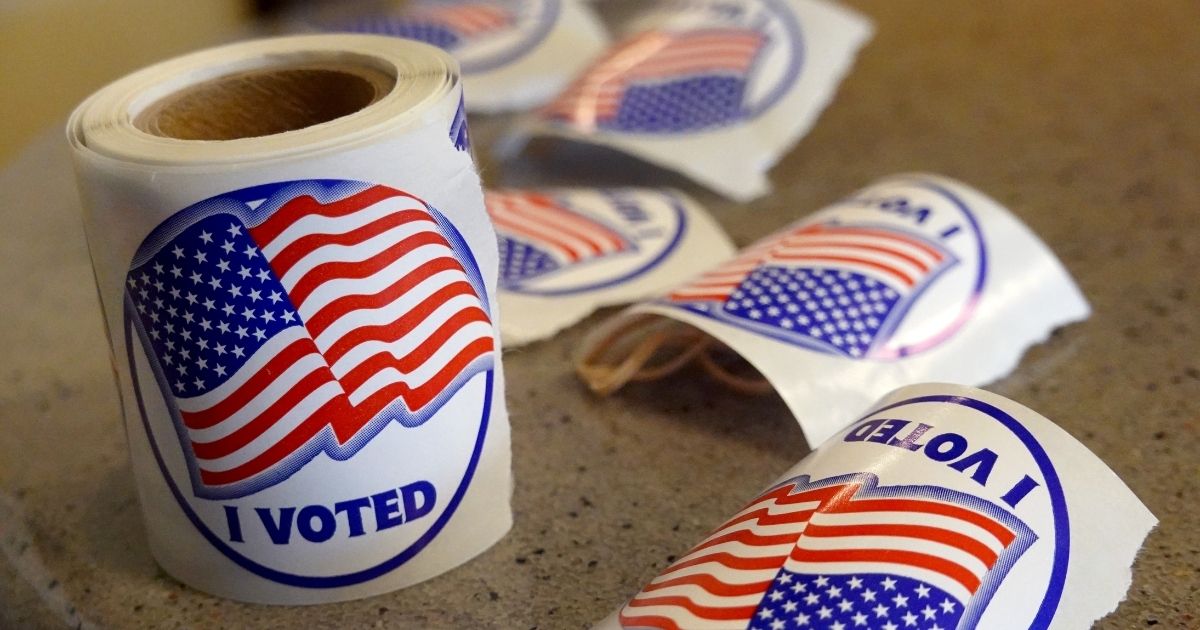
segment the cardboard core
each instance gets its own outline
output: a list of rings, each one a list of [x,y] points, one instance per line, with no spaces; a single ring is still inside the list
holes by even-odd
[[[375,69],[360,66],[308,65],[291,67],[263,69],[228,75],[191,86],[158,100],[134,117],[134,126],[157,136],[186,140],[220,141],[265,136],[302,129],[358,112],[387,94],[396,84],[395,78]]]

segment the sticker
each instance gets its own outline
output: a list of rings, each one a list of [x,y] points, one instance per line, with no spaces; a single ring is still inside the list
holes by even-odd
[[[494,380],[495,342],[484,285],[475,260],[456,228],[436,209],[404,191],[359,182],[310,180],[261,186],[217,196],[180,211],[153,230],[135,254],[126,281],[127,346],[137,403],[155,458],[182,510],[210,544],[237,564],[269,580],[298,587],[331,588],[366,582],[408,561],[430,542],[450,518],[470,483],[488,425]]]
[[[451,53],[460,64],[464,79],[468,107],[471,111],[492,112],[533,107],[543,103],[559,90],[607,44],[607,36],[602,25],[589,8],[577,0],[418,0],[399,7],[356,14],[346,12],[304,21],[317,23],[324,29],[395,36],[429,43]]]
[[[630,27],[628,36],[605,52],[552,101],[510,136],[500,150],[517,151],[531,135],[546,135],[608,146],[690,177],[733,199],[748,200],[770,191],[765,173],[812,125],[831,98],[857,51],[871,35],[871,23],[856,13],[822,0],[682,0],[658,5]]]
[[[718,225],[696,203],[677,191],[633,188],[580,189],[496,190],[486,193],[486,205],[496,227],[500,249],[500,303],[505,315],[501,328],[506,343],[521,343],[543,338],[580,319],[599,307],[647,298],[697,272],[697,260],[712,266],[733,254],[733,246]]]
[[[1156,520],[1111,471],[1082,445],[1037,413],[994,394],[954,385],[918,385],[894,391],[865,416],[847,426],[665,570],[599,627],[606,628],[863,628],[868,630],[1083,627],[1114,609],[1129,587],[1132,559]]]
[[[959,182],[932,175],[914,174],[889,177],[752,245],[735,258],[652,301],[640,303],[599,330],[585,346],[580,374],[589,379],[593,360],[630,350],[619,338],[635,339],[640,331],[629,323],[650,315],[665,317],[698,329],[747,360],[784,399],[800,423],[811,444],[819,443],[839,428],[829,417],[854,413],[885,392],[915,380],[958,380],[980,386],[1011,372],[1028,346],[1044,338],[1056,327],[1086,318],[1090,313],[1086,300],[1052,252],[1001,205]],[[621,384],[589,382],[598,391],[610,391]],[[635,372],[623,369],[627,381]]]

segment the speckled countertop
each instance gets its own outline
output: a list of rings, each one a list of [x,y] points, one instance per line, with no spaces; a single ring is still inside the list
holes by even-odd
[[[666,183],[682,186],[708,205],[737,241],[744,244],[886,173],[926,169],[959,178],[1003,201],[1055,249],[1093,302],[1095,316],[1030,351],[1014,375],[990,387],[1055,419],[1111,465],[1162,521],[1141,550],[1128,600],[1097,628],[1200,628],[1200,273],[1200,58],[1200,4],[1192,2],[945,3],[877,0],[852,3],[874,18],[879,32],[812,133],[772,173],[778,192],[741,209],[666,173],[594,154],[540,155],[501,165],[484,160],[485,177],[492,183]],[[568,369],[568,355],[598,316],[545,343],[505,354],[516,463],[515,527],[503,541],[470,564],[414,588],[366,600],[311,608],[264,607],[219,600],[181,586],[158,571],[146,548],[65,148],[56,130],[39,139],[0,175],[0,441],[0,627],[212,627],[581,628],[603,616],[755,492],[807,452],[798,427],[775,397],[745,398],[725,394],[692,374],[599,401],[586,393]],[[476,144],[486,146],[509,121],[475,120]]]

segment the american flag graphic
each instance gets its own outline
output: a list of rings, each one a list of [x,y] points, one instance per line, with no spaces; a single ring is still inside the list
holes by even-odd
[[[510,285],[580,263],[634,250],[633,243],[613,228],[568,208],[561,202],[545,194],[526,191],[489,191],[485,197],[485,203],[498,233],[501,256],[501,283]]]
[[[951,252],[931,240],[896,228],[859,226],[819,223],[792,229],[758,243],[734,259],[670,294],[667,300],[696,311],[792,341],[825,352],[856,358],[871,356],[888,340],[917,296],[934,278],[958,262]]]
[[[876,488],[874,476],[861,475],[811,485],[806,477],[776,487],[755,500],[653,580],[622,609],[618,617],[624,628],[691,629],[841,629],[958,628],[969,607],[977,615],[987,603],[972,601],[986,579],[1001,580],[1010,560],[1021,554],[1034,537],[1026,525],[992,505],[952,491],[919,492],[907,487]]]
[[[615,48],[586,71],[554,101],[542,111],[545,116],[587,129],[602,128],[622,131],[656,133],[689,131],[731,124],[745,116],[743,101],[748,79],[758,54],[766,40],[761,32],[743,28],[710,28],[681,32],[651,31],[636,36]]]
[[[443,0],[412,3],[411,7],[399,15],[372,15],[364,16],[348,26],[351,31],[388,35],[426,42],[448,51],[452,51],[472,40],[494,34],[515,24],[516,15],[501,2],[483,2]]]
[[[417,198],[383,186],[342,187],[337,194],[315,183],[284,189],[255,209],[248,205],[208,215],[148,240],[127,278],[127,294],[159,366],[165,395],[174,403],[199,495],[209,497],[241,496],[281,481],[322,450],[343,460],[392,420],[411,427],[423,423],[469,378],[492,364],[493,328],[476,281],[463,266],[431,210]]]

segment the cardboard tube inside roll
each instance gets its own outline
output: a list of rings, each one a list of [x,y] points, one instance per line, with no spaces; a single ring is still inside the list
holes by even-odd
[[[359,111],[377,101],[395,86],[396,79],[376,69],[359,65],[329,63],[275,67],[235,73],[199,83],[168,95],[153,103],[135,117],[134,125],[143,131],[162,137],[184,140],[219,141],[266,136],[305,128],[334,120]]]

